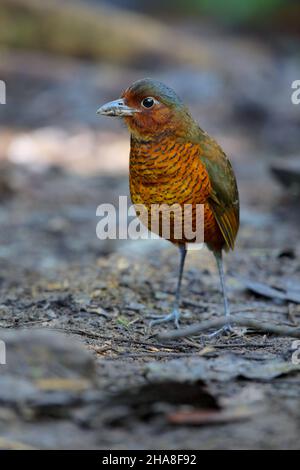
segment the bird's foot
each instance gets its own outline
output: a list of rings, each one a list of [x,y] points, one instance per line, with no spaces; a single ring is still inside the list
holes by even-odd
[[[217,338],[223,336],[229,336],[234,333],[234,331],[230,323],[228,323],[221,328],[210,334],[206,335],[205,336],[210,339],[215,338]]]
[[[174,321],[175,327],[179,329],[179,325],[180,313],[179,311],[176,307],[171,313],[165,316],[157,316],[152,318],[154,318],[150,323],[150,328],[157,324],[173,321]]]

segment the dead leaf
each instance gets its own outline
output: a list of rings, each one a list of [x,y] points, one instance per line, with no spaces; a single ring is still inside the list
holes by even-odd
[[[243,282],[247,289],[259,295],[273,299],[295,302],[296,303],[300,303],[300,291],[291,290],[282,288],[282,289],[275,288],[263,283],[258,282],[250,280],[244,279]]]
[[[0,449],[5,450],[34,450],[34,447],[28,445],[20,442],[19,441],[15,441],[3,438],[0,437]]]
[[[216,351],[214,347],[210,346],[205,346],[204,348],[200,350],[198,354],[199,356],[203,356],[212,352],[215,352]]]
[[[254,411],[246,407],[239,407],[232,410],[223,410],[219,411],[211,410],[202,410],[198,409],[190,410],[185,410],[177,411],[170,413],[167,417],[168,422],[172,424],[183,425],[210,425],[227,423],[245,420],[250,418],[254,413]]]
[[[252,361],[233,354],[227,354],[220,357],[207,359],[203,357],[195,357],[175,359],[164,363],[153,362],[146,365],[146,375],[149,380],[157,382],[157,381],[176,380],[182,382],[194,383],[200,380],[205,382],[212,381],[217,381],[221,382],[230,380],[241,377],[252,380],[257,380],[268,381],[280,376],[300,371],[300,364],[293,364],[291,361],[287,362],[280,359],[273,360]]]
[[[36,386],[41,390],[51,391],[62,390],[75,391],[77,392],[87,390],[90,388],[90,382],[84,379],[76,379],[54,378],[46,378],[40,379],[35,381]]]

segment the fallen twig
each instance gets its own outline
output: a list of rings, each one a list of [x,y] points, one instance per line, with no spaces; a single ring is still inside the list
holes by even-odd
[[[143,341],[136,340],[131,338],[127,338],[123,336],[115,336],[99,334],[95,332],[90,331],[77,328],[61,327],[53,327],[48,329],[53,330],[61,331],[66,333],[70,333],[97,340],[112,341],[119,343],[128,343],[140,346],[150,347],[165,348],[165,345],[162,344]],[[150,338],[154,338],[153,334]]]
[[[285,301],[290,301],[294,303],[300,303],[300,291],[289,290],[282,288],[272,287],[267,284],[255,281],[244,279],[243,282],[247,289],[261,296],[273,299],[277,299]]]
[[[196,357],[200,355],[197,351],[193,352],[174,352],[158,351],[156,352],[137,352],[129,353],[131,352],[126,352],[119,354],[118,358],[141,358],[145,357],[149,358],[151,357],[155,358],[162,357],[173,357],[177,358],[182,357]]]
[[[271,324],[268,322],[262,322],[252,319],[235,316],[233,320],[233,323],[238,326],[251,328],[260,332],[274,334],[281,336],[288,336],[296,338],[300,338],[300,328],[286,326],[275,324]],[[212,320],[204,321],[198,324],[192,325],[186,328],[158,334],[156,337],[159,341],[162,341],[196,335],[206,330],[219,328],[226,325],[227,321],[225,317]]]

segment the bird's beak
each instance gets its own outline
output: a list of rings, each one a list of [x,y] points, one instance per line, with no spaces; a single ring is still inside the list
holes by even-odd
[[[125,104],[123,99],[121,98],[107,103],[102,106],[97,110],[97,114],[101,114],[107,116],[115,116],[122,117],[131,116],[135,113],[140,111],[138,110],[130,107]]]

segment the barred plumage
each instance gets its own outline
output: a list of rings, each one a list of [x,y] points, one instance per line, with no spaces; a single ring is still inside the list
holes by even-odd
[[[225,313],[229,321],[229,309],[225,289],[222,259],[222,250],[233,249],[239,226],[239,198],[235,176],[229,160],[218,144],[201,129],[191,116],[188,110],[172,89],[161,83],[150,79],[143,79],[130,86],[122,95],[121,99],[103,106],[98,112],[108,115],[123,116],[131,134],[130,167],[130,192],[134,204],[142,204],[150,210],[152,205],[159,204],[177,205],[191,204],[193,209],[190,213],[188,222],[195,232],[196,217],[196,204],[204,204],[204,241],[216,256],[224,298]],[[173,228],[168,239],[179,246],[181,250],[181,258],[179,278],[174,311],[163,320],[174,319],[177,326],[179,315],[179,295],[186,249],[185,245],[187,241],[184,236],[180,239],[175,238]],[[173,216],[174,225],[176,224],[177,212]]]

